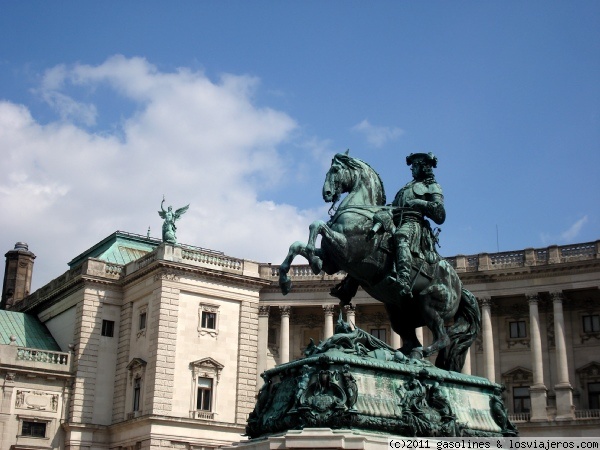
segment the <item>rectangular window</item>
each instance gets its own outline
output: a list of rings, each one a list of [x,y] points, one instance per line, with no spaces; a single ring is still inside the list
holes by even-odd
[[[143,330],[146,328],[146,324],[147,314],[146,312],[142,312],[139,316],[139,326],[138,330]]]
[[[23,421],[22,426],[21,436],[35,437],[42,438],[46,437],[46,432],[47,422]]]
[[[107,320],[103,320],[102,322],[102,326],[101,335],[104,336],[109,337],[113,337],[114,335],[114,321]]]
[[[133,411],[139,411],[140,409],[141,387],[141,378],[135,378],[134,382],[133,397]]]
[[[593,383],[588,383],[588,397],[589,409],[597,410],[600,409],[600,382],[595,382]]]
[[[596,332],[600,332],[600,315],[587,315],[582,317],[583,321],[583,326],[584,332],[589,333]]]
[[[213,380],[210,378],[199,377],[198,380],[197,405],[197,410],[207,411],[211,411],[212,405],[212,385]]]
[[[216,329],[216,313],[212,312],[204,311],[202,311],[201,322],[201,327],[203,328],[212,329]]]
[[[370,334],[378,339],[379,339],[384,342],[386,342],[386,329],[384,328],[374,328],[370,330]]]
[[[510,338],[524,338],[527,336],[526,333],[526,322],[524,321],[513,321],[515,322],[510,322]]]
[[[513,387],[513,395],[514,413],[526,413],[530,412],[531,406],[529,386],[524,387]]]

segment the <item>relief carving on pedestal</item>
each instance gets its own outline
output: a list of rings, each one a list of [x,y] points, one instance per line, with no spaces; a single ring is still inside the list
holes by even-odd
[[[21,390],[17,390],[15,402],[15,407],[21,409],[48,411],[57,411],[59,402],[59,394],[53,394],[37,391]]]

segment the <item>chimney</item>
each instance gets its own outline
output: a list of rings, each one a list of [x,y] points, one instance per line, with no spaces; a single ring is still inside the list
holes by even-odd
[[[23,242],[17,242],[14,249],[6,253],[6,260],[5,271],[0,304],[0,309],[10,309],[18,302],[30,294],[32,275],[34,260],[36,256],[28,250],[28,245]]]

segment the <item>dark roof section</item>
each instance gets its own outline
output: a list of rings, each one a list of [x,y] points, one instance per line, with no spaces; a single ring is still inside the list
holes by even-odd
[[[46,327],[36,316],[18,312],[0,310],[0,344],[8,345],[11,344],[11,335],[16,338],[15,342],[18,346],[43,350],[57,351],[61,351],[59,346]]]
[[[136,260],[157,248],[161,243],[160,239],[154,238],[121,231],[117,231],[76,257],[68,263],[70,268],[76,267],[88,258],[94,258],[113,263],[124,265]]]

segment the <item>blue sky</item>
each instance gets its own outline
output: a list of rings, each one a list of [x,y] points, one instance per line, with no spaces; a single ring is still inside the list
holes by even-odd
[[[192,203],[179,225],[179,241],[263,262],[280,263],[292,241],[306,239],[309,222],[327,217],[320,189],[332,155],[345,150],[371,164],[382,176],[389,198],[411,178],[404,159],[410,152],[434,152],[440,160],[436,175],[445,193],[447,216],[441,236],[442,255],[471,254],[592,241],[599,239],[600,81],[600,2],[590,1],[315,2],[234,1],[226,2],[38,2],[3,2],[0,8],[0,149],[4,169],[0,184],[0,243],[5,252],[24,240],[37,255],[34,284],[38,286],[63,273],[70,259],[117,229],[159,236],[161,221],[157,213],[163,194],[175,208]]]

